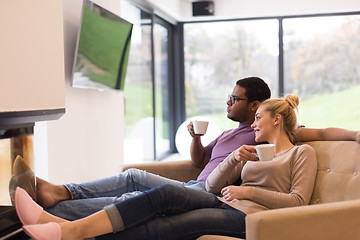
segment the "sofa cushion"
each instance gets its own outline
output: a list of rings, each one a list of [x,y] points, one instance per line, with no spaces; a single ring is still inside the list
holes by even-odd
[[[360,144],[349,141],[316,141],[312,142],[305,142],[314,148],[318,162],[318,169],[315,187],[310,204],[327,203],[347,200],[360,199]]]

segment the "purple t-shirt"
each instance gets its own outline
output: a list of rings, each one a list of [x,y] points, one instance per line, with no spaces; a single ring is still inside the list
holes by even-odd
[[[208,163],[203,170],[198,176],[197,181],[205,182],[208,176],[216,167],[220,163],[231,153],[238,148],[243,145],[256,145],[259,143],[255,142],[255,131],[251,128],[251,124],[239,124],[239,127],[237,128],[225,131],[214,140],[205,147],[205,154],[211,158]]]

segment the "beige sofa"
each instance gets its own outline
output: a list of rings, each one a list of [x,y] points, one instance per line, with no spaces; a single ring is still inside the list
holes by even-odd
[[[310,205],[301,207],[286,208],[266,211],[249,214],[246,218],[246,231],[248,240],[337,240],[360,240],[360,144],[349,141],[313,141],[315,142],[306,142],[315,149],[318,161],[318,169],[316,183]],[[129,165],[124,169],[134,167],[141,169],[167,177],[183,181],[187,181],[196,178],[201,170],[192,166],[190,161],[177,161],[173,162],[159,162],[145,164]],[[210,236],[206,235],[199,238],[198,240],[213,240],[238,239],[234,238],[221,236]]]

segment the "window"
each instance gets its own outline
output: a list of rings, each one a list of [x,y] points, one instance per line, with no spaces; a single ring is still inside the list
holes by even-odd
[[[238,79],[250,76],[259,76],[267,82],[271,89],[273,99],[280,95],[292,93],[301,96],[300,119],[303,124],[309,127],[342,127],[356,130],[360,129],[360,107],[359,103],[360,79],[360,14],[354,13],[300,16],[270,17],[254,19],[240,19],[228,21],[222,21],[187,23],[179,23],[173,26],[154,15],[151,15],[132,5],[132,10],[127,12],[133,14],[134,24],[124,93],[126,106],[124,151],[125,163],[158,160],[168,153],[174,151],[175,133],[183,120],[202,115],[217,124],[219,132],[234,127],[238,124],[226,118],[226,106],[227,98]]]
[[[186,118],[202,115],[215,119],[224,130],[235,127],[237,123],[227,120],[225,112],[226,106],[226,97],[232,90],[237,79],[249,76],[258,76],[264,79],[270,86],[272,93],[272,97],[279,97],[279,94],[287,94],[291,93],[299,95],[301,99],[300,107],[300,122],[309,127],[341,127],[356,130],[360,129],[360,107],[359,103],[360,81],[360,47],[359,43],[360,29],[360,15],[348,13],[335,15],[331,14],[314,16],[261,18],[252,20],[242,19],[230,21],[195,23],[185,23],[184,28],[184,35]]]
[[[130,6],[133,11],[133,32],[129,56],[128,67],[124,90],[125,104],[124,159],[124,163],[135,162],[140,162],[146,160],[153,160],[154,157],[152,144],[153,140],[153,121],[152,70],[151,41],[151,15],[147,14],[138,8]]]
[[[278,20],[270,20],[242,21],[209,22],[205,23],[190,23],[184,25],[185,77],[186,118],[200,115],[208,117],[217,123],[218,126],[223,130],[235,127],[237,124],[227,119],[226,114],[226,107],[227,97],[232,91],[238,79],[250,76],[257,76],[261,77],[268,83],[272,90],[273,96],[277,96],[278,88]]]
[[[358,130],[360,127],[360,106],[359,102],[360,98],[360,43],[359,39],[360,33],[360,15],[345,16],[335,16],[300,18],[285,19],[283,22],[284,36],[284,81],[285,93],[293,93],[301,96],[300,111],[300,119],[305,126],[312,127],[340,127]]]
[[[168,40],[169,30],[160,20],[132,5],[125,5],[128,9],[127,14],[131,13],[130,17],[134,23],[129,58],[128,67],[124,90],[125,102],[125,125],[124,148],[124,162],[129,163],[151,161],[158,159],[169,152],[170,148],[169,131],[169,90],[168,86],[169,80],[169,62],[168,58],[169,44]]]

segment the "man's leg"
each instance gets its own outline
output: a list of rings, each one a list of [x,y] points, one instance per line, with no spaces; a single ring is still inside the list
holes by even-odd
[[[75,220],[92,214],[102,209],[108,205],[113,204],[138,195],[144,191],[148,190],[163,184],[184,185],[184,183],[182,182],[170,179],[144,171],[136,169],[130,169],[117,175],[88,182],[77,184],[66,184],[64,185],[69,192],[72,200],[62,201],[53,206],[46,209],[48,212],[60,217],[70,220]]]
[[[133,168],[125,171],[117,175],[87,182],[78,184],[72,183],[64,185],[70,193],[72,199],[98,198],[99,197],[119,197],[125,193],[133,192],[134,191],[139,191],[143,192],[163,184],[184,185],[185,183],[167,178],[138,169]]]

